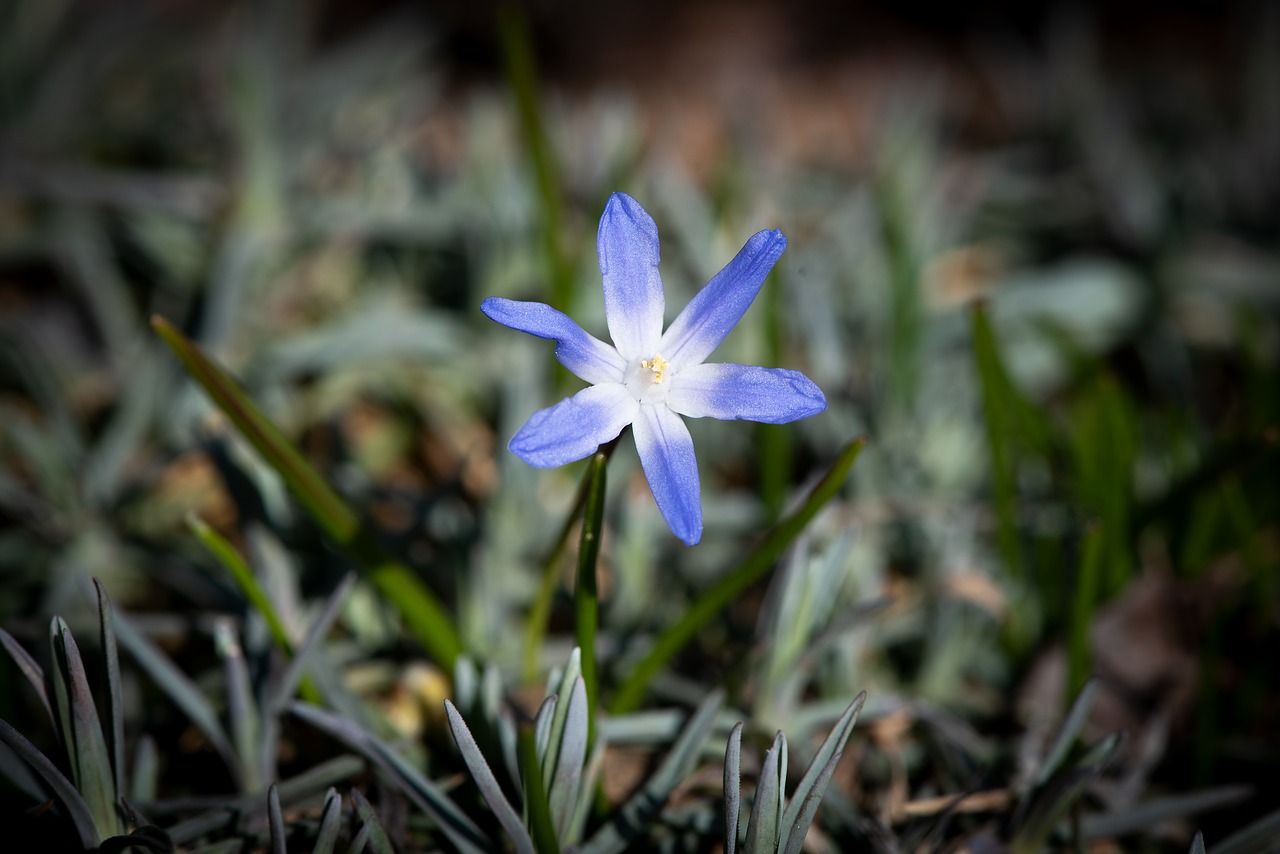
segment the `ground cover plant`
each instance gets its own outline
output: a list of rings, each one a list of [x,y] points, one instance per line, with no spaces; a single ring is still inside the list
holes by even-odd
[[[1276,575],[1280,510],[1280,234],[1280,17],[1263,4],[1141,28],[1078,8],[973,28],[952,44],[900,27],[751,5],[710,33],[695,4],[657,4],[661,28],[623,12],[308,4],[13,2],[0,10],[0,824],[13,850],[76,851],[1150,851],[1266,852],[1280,836]],[[610,66],[594,44],[620,45]]]

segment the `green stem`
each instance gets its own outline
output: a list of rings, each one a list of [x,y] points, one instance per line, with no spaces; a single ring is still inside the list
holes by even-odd
[[[587,695],[588,719],[588,745],[593,744],[595,733],[595,713],[598,709],[598,673],[595,647],[598,622],[597,564],[601,540],[605,499],[607,455],[598,452],[591,460],[587,493],[579,551],[577,581],[575,589],[575,633],[581,656],[581,669]]]
[[[652,678],[708,623],[770,569],[780,554],[797,537],[813,518],[841,489],[866,440],[859,437],[845,448],[799,509],[770,529],[759,544],[741,564],[703,593],[678,620],[661,634],[645,657],[635,666],[619,687],[610,708],[612,713],[621,714],[635,710],[639,705]]]

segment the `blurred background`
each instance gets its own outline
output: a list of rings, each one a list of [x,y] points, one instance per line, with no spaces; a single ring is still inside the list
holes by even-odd
[[[218,697],[212,624],[247,617],[246,605],[187,527],[194,512],[248,555],[276,597],[300,615],[349,568],[150,330],[149,316],[164,315],[227,367],[269,416],[455,612],[467,646],[521,686],[525,620],[543,557],[571,505],[582,468],[534,472],[506,452],[507,439],[531,413],[578,389],[542,342],[493,325],[477,309],[487,295],[547,301],[605,335],[594,239],[600,210],[615,189],[635,195],[659,224],[670,316],[760,228],[781,228],[790,246],[761,296],[715,359],[802,369],[827,392],[829,411],[793,426],[693,422],[708,527],[703,544],[688,550],[667,533],[628,443],[612,461],[602,577],[604,640],[620,650],[662,626],[790,508],[854,436],[870,441],[849,483],[770,579],[698,638],[657,691],[682,701],[723,683],[761,726],[782,727],[815,703],[865,689],[872,699],[836,785],[869,816],[908,839],[921,798],[1009,783],[1091,672],[1101,677],[1087,738],[1124,730],[1123,760],[1091,790],[1089,804],[1113,815],[1173,793],[1228,791],[1200,815],[1174,810],[1097,833],[1128,850],[1185,850],[1195,826],[1219,835],[1276,807],[1280,519],[1280,11],[1269,3],[962,4],[823,2],[411,3],[4,0],[0,23],[0,623],[29,649],[42,649],[52,613],[93,626],[84,580],[95,576],[169,654]],[[396,715],[405,669],[424,660],[384,603],[360,586],[344,611],[341,661],[358,692]],[[130,689],[131,732],[149,731],[162,746],[162,796],[228,788],[181,718],[142,679]],[[36,710],[7,660],[0,664],[0,715],[39,741]],[[541,666],[561,661],[572,640],[568,592],[560,593]],[[981,830],[982,814],[956,819],[947,839]],[[408,731],[438,725],[438,699]]]

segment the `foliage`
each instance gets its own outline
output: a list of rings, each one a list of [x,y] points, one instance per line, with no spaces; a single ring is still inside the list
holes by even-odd
[[[412,10],[336,20],[322,3],[166,4],[15,0],[0,7],[0,702],[0,820],[29,849],[117,851],[658,850],[1079,850],[1086,845],[1224,854],[1266,850],[1280,820],[1265,799],[1275,760],[1276,646],[1280,308],[1273,199],[1280,197],[1276,15],[1242,6],[1212,74],[1109,59],[1111,33],[1070,11],[1046,18],[1034,41],[986,40],[963,60],[984,106],[972,107],[958,78],[880,78],[838,139],[753,100],[703,159],[672,157],[642,92],[582,99],[536,78],[537,22],[508,7],[492,32],[505,77],[458,86],[445,49],[446,22]],[[485,296],[548,301],[597,333],[605,328],[593,242],[596,215],[618,189],[643,199],[664,235],[663,280],[676,306],[721,266],[752,227],[779,227],[791,243],[757,305],[715,359],[801,368],[826,394],[828,412],[792,426],[692,424],[706,509],[704,542],[688,550],[667,533],[627,443],[566,470],[531,471],[502,447],[526,416],[572,391],[539,344],[505,334],[478,311]],[[821,158],[780,156],[779,138],[805,130],[825,140]],[[814,85],[824,122],[844,113],[848,96]]]

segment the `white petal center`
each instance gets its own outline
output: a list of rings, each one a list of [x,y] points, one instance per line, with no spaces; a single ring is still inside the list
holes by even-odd
[[[659,353],[647,358],[638,358],[631,361],[624,374],[624,383],[629,393],[641,404],[654,404],[665,403],[670,390],[673,373],[667,361]]]

